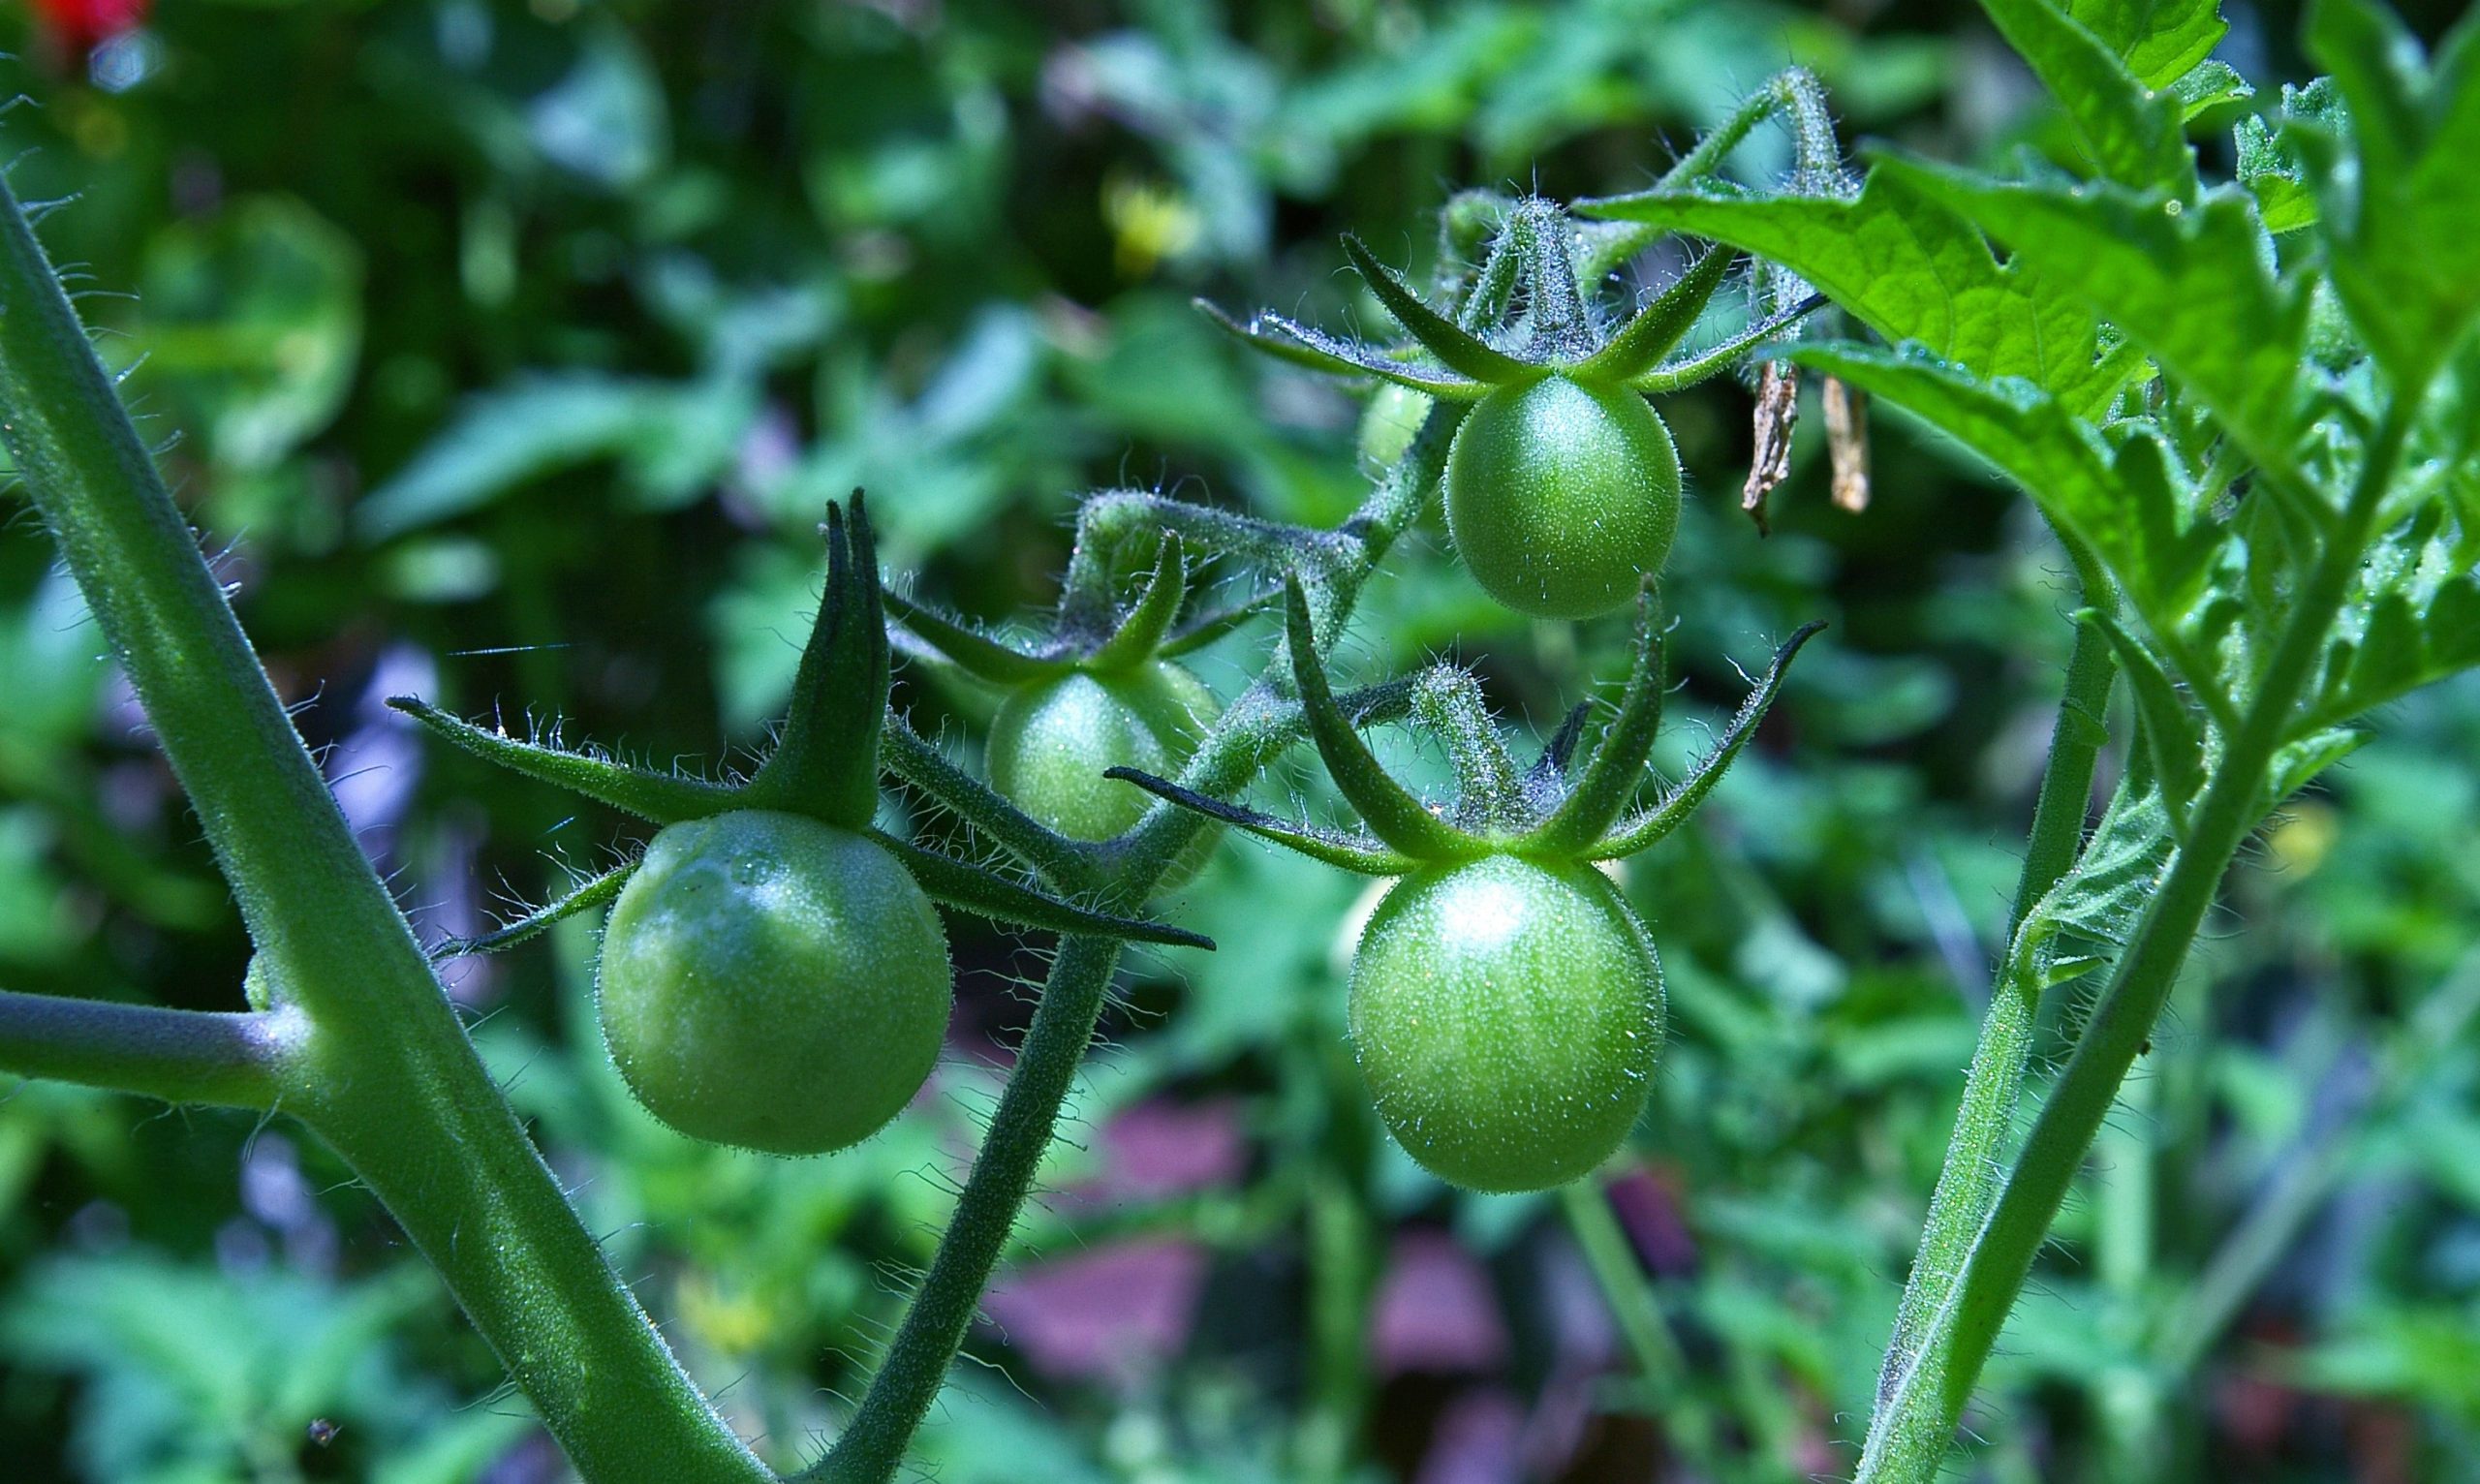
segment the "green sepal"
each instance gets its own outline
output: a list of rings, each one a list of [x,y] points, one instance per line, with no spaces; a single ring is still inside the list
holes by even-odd
[[[1472,402],[1487,392],[1489,386],[1446,371],[1435,371],[1398,359],[1384,351],[1332,335],[1271,313],[1258,313],[1246,325],[1233,320],[1210,302],[1199,298],[1195,303],[1219,327],[1251,347],[1290,364],[1329,374],[1373,377],[1447,400]]]
[[[804,814],[856,831],[869,823],[877,809],[879,739],[889,683],[890,660],[875,546],[861,490],[855,489],[849,518],[830,501],[825,526],[828,565],[826,593],[795,675],[790,710],[775,746],[747,788],[747,807],[776,808]]]
[[[1776,339],[1793,325],[1827,302],[1822,294],[1811,294],[1796,304],[1687,359],[1660,365],[1630,379],[1627,385],[1647,396],[1664,394],[1695,386],[1738,365],[1754,348]]]
[[[1709,252],[1668,288],[1624,325],[1597,352],[1567,369],[1567,376],[1586,385],[1626,383],[1649,371],[1691,330],[1735,260],[1731,250],[1718,248]]]
[[[1549,857],[1575,857],[1588,851],[1609,832],[1635,796],[1658,730],[1663,703],[1662,658],[1649,580],[1639,595],[1635,651],[1629,676],[1617,714],[1604,729],[1581,776],[1568,790],[1553,814],[1510,846],[1520,853]],[[1562,729],[1571,750],[1575,726]]]
[[[1479,842],[1445,821],[1386,773],[1337,704],[1317,649],[1308,601],[1296,574],[1286,574],[1287,634],[1293,672],[1307,727],[1332,778],[1377,838],[1401,854],[1423,862],[1441,862],[1474,857],[1486,850]]]
[[[1348,258],[1390,314],[1412,338],[1450,370],[1491,386],[1538,377],[1543,371],[1502,353],[1426,304],[1410,286],[1378,261],[1357,237],[1347,233],[1342,242]]]
[[[480,727],[449,714],[415,696],[390,696],[386,704],[413,718],[444,740],[468,753],[534,780],[554,785],[662,825],[705,818],[734,809],[754,807],[738,787],[653,772],[595,756],[520,741],[500,730]]]
[[[883,603],[902,626],[940,655],[978,679],[997,685],[1011,686],[1053,678],[1073,668],[1071,661],[1026,654],[893,591],[883,591]]]
[[[1185,598],[1187,568],[1182,541],[1175,533],[1165,533],[1145,587],[1111,635],[1087,658],[1083,667],[1100,671],[1132,669],[1156,658],[1179,615]]]
[[[949,758],[936,744],[920,735],[904,717],[890,713],[882,729],[882,766],[936,802],[1054,884],[1081,884],[1087,880],[1096,847],[1051,832],[988,785]]]
[[[468,939],[450,939],[438,947],[437,956],[446,957],[501,951],[534,938],[569,916],[609,905],[615,901],[641,862],[634,859],[585,881],[554,900],[488,933]]]
[[[1134,768],[1116,766],[1104,770],[1103,777],[1132,784],[1176,806],[1237,828],[1328,865],[1357,873],[1376,876],[1400,876],[1417,869],[1421,863],[1371,838],[1282,819],[1243,806],[1219,800]]]
[[[1732,721],[1721,742],[1657,804],[1627,819],[1581,854],[1584,858],[1596,860],[1615,859],[1637,853],[1672,832],[1697,808],[1717,785],[1749,741],[1780,691],[1791,661],[1810,638],[1826,627],[1824,621],[1813,621],[1800,627],[1775,653],[1765,679],[1751,693]]]
[[[1165,638],[1158,652],[1160,658],[1175,658],[1207,646],[1272,605],[1281,598],[1280,590],[1269,588],[1242,602],[1195,615]]]
[[[923,848],[873,828],[865,831],[873,840],[895,854],[924,892],[935,900],[997,921],[1070,934],[1105,937],[1165,945],[1214,949],[1214,941],[1200,934],[1159,922],[1127,918],[1080,908],[992,872]]]

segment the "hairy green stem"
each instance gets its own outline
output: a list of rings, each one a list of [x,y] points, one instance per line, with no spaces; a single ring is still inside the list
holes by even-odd
[[[1938,1180],[1877,1385],[1880,1404],[1896,1387],[1965,1261],[1972,1238],[1997,1196],[2001,1148],[2013,1128],[2043,988],[2027,956],[2010,950],[1996,982],[1967,1078],[1945,1159]],[[2108,641],[2094,627],[2076,625],[2064,684],[2010,916],[2009,941],[2023,928],[2035,904],[2072,868],[2082,843],[2097,756],[2107,734],[2102,720],[2116,672]]]
[[[936,1401],[1054,1134],[1057,1119],[1093,1033],[1118,962],[1120,944],[1106,938],[1065,938],[1031,1026],[949,1227],[878,1374],[852,1421],[828,1456],[801,1477],[842,1484],[877,1484],[894,1476],[914,1435]]]
[[[768,1476],[689,1382],[575,1215],[478,1058],[410,929],[354,839],[113,389],[14,197],[0,184],[0,435],[141,702],[231,882],[254,941],[306,1026],[277,1080],[282,1102],[335,1146],[404,1225],[528,1394],[587,1479],[760,1480]]]
[[[2379,509],[2392,482],[2418,401],[2415,388],[2398,388],[2398,399],[2371,444],[2358,479],[2310,576],[2294,598],[2287,623],[2239,727],[2230,737],[2167,869],[1978,1235],[1917,1356],[1880,1400],[1859,1468],[1862,1484],[1925,1484],[1937,1476],[1978,1376],[2124,1078],[2158,1017],[2233,857],[2262,816],[2276,754],[2297,724],[2302,697],[2365,551]]]
[[[62,1080],[181,1102],[267,1110],[279,1101],[283,1063],[294,1053],[306,1026],[297,1011],[212,1013],[0,991],[0,1068],[23,1076]]]

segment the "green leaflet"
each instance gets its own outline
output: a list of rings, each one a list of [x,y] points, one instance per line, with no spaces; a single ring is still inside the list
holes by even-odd
[[[2150,89],[2164,89],[2203,62],[2229,28],[2219,15],[2218,0],[2067,0],[2064,10],[2119,57],[2137,80]]]
[[[2458,512],[2443,499],[2427,501],[2372,553],[2363,572],[2361,588],[2341,611],[2306,727],[2336,726],[2422,686],[2480,664],[2480,573],[2472,570],[2469,512]]]
[[[2170,816],[2148,766],[2131,766],[2072,870],[2045,894],[2028,916],[2009,951],[2009,973],[2019,964],[2045,989],[2111,964],[2129,937],[2176,845]]]
[[[2136,610],[2157,634],[2174,638],[2186,629],[2214,558],[2218,532],[2199,518],[2194,492],[2162,441],[2137,428],[2122,431],[2116,448],[2096,429],[2029,384],[2016,380],[1984,382],[1959,366],[1910,352],[1844,345],[1802,346],[1794,358],[1915,414],[1991,461],[2030,493],[2050,518],[2092,550],[2114,575]]]
[[[2243,102],[2254,96],[2254,89],[2236,70],[2221,62],[2209,61],[2199,65],[2175,82],[2170,90],[2178,100],[2183,122],[2191,121],[2201,114],[2223,105]]]
[[[1888,159],[1880,165],[1956,209],[2015,252],[2015,259],[2086,301],[2102,319],[2122,329],[2214,414],[2231,439],[2259,466],[2289,473],[2302,419],[2302,362],[2309,296],[2300,281],[2278,279],[2252,196],[2230,186],[2205,192],[2195,203],[2095,182],[2077,187],[2010,184],[1906,159]]]
[[[1901,179],[1879,170],[1853,199],[1751,195],[1720,186],[1660,190],[1581,203],[1578,209],[1594,216],[1650,223],[1728,243],[1786,265],[1890,342],[1916,341],[1940,357],[1968,364],[1987,377],[2020,376],[2043,387],[2080,415],[2095,416],[2118,388],[2124,360],[2097,361],[2096,321],[2088,306],[2016,263],[2000,263],[1973,226]]]
[[[2340,128],[2346,120],[2331,77],[2319,77],[2303,88],[2284,84],[2280,108],[2271,115],[2252,115],[2240,121],[2234,131],[2235,175],[2256,198],[2259,216],[2268,232],[2278,234],[2308,227],[2317,221],[2317,202],[2294,151],[2284,147],[2279,135],[2294,122]]]
[[[2321,213],[2335,288],[2376,359],[2404,386],[2422,386],[2480,313],[2480,18],[2466,17],[2441,45],[2432,69],[2420,66],[2417,47],[2398,19],[2366,0],[2321,0],[2308,26],[2307,48],[2330,73],[2351,117],[2347,142],[2329,130],[2303,141]],[[2339,168],[2345,151],[2356,159],[2356,170]]]
[[[2138,190],[2162,188],[2181,198],[2192,197],[2197,185],[2194,158],[2184,137],[2184,108],[2176,95],[2149,88],[2096,33],[2042,0],[1982,0],[1982,5],[2010,46],[2023,57],[2064,110],[2087,156],[2103,176]]]
[[[2181,835],[2185,834],[2186,811],[2200,790],[2206,763],[2204,728],[2196,715],[2179,696],[2175,683],[2156,656],[2110,615],[2090,608],[2078,617],[2102,631],[2127,678],[2137,713],[2138,731],[2159,785],[2159,794]]]

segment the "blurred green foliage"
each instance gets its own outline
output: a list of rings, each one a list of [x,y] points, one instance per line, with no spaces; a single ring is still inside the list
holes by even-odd
[[[37,108],[7,120],[20,195],[77,197],[44,223],[136,400],[347,808],[428,931],[460,934],[608,856],[622,824],[418,746],[378,698],[418,689],[472,715],[519,694],[636,755],[725,764],[779,707],[816,592],[822,502],[866,484],[892,572],[993,622],[1048,601],[1077,491],[1131,482],[1310,521],[1340,517],[1363,489],[1348,395],[1246,359],[1187,306],[1193,293],[1339,325],[1378,315],[1337,272],[1340,229],[1418,261],[1448,190],[1495,181],[1566,195],[1628,189],[1787,59],[1820,72],[1849,132],[1980,158],[2057,128],[1969,9],[1662,0],[656,4],[649,0],[161,0],[143,29],[76,57],[11,10],[0,26]],[[1665,404],[1694,492],[1669,577],[1682,714],[1719,721],[1774,637],[1829,617],[1764,735],[1687,837],[1626,882],[1665,953],[1676,1032],[1632,1157],[1609,1186],[1633,1275],[1603,1288],[1560,1200],[1453,1194],[1383,1142],[1342,1040],[1342,953],[1368,896],[1322,867],[1231,843],[1180,907],[1224,952],[1140,958],[1021,1249],[919,1457],[944,1481],[1795,1478],[1846,1469],[1986,992],[2068,634],[2058,555],[2021,502],[1947,446],[1881,417],[1871,510],[1834,511],[1807,430],[1766,541],[1730,507],[1749,448],[1747,394],[1727,384]],[[2466,682],[2395,706],[2376,740],[2267,834],[2143,1067],[1994,1373],[1971,1469],[1990,1479],[2442,1479],[2480,1469],[2479,960],[2480,689]],[[542,1480],[563,1468],[439,1289],[328,1156],[274,1126],[28,1084],[0,1105],[0,1473],[28,1481]],[[590,930],[450,974],[477,1036],[588,1217],[699,1377],[778,1463],[817,1451],[937,1231],[1016,1032],[1038,945],[956,918],[963,1003],[934,1092],[878,1140],[830,1159],[782,1162],[690,1144],[626,1098],[592,1030]],[[247,945],[197,833],[37,524],[15,505],[0,537],[0,983],[45,992],[235,1008]],[[1456,646],[1518,727],[1544,724],[1624,668],[1624,626],[1524,625],[1484,601],[1429,531],[1378,580],[1342,668],[1395,669]],[[2233,4],[2223,55],[2263,88],[2284,76],[2292,16]],[[968,750],[990,697],[914,666],[899,698]],[[1651,1300],[1672,1350],[1626,1345],[1611,1307]],[[1199,666],[1227,691],[1265,649],[1248,630]],[[1308,767],[1267,785],[1330,808]],[[1760,178],[1784,159],[1761,138],[1738,164]],[[1660,761],[1676,773],[1699,739],[1680,726]]]

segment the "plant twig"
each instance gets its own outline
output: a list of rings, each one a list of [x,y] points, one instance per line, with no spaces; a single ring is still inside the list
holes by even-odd
[[[13,194],[0,182],[0,435],[108,640],[131,680],[232,887],[253,940],[306,1024],[293,1054],[278,1061],[278,1095],[367,1182],[436,1268],[588,1480],[759,1481],[771,1477],[698,1394],[578,1219],[473,1048],[418,943],[356,844],[116,394]]]

